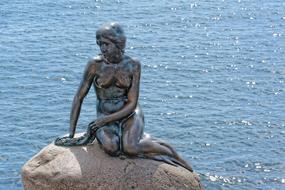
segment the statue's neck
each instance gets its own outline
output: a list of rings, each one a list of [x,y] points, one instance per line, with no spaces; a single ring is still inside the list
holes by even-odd
[[[105,62],[107,62],[109,64],[120,64],[118,63],[122,62],[123,58],[123,54],[119,55],[117,55],[109,57],[105,57],[103,54],[102,56]]]

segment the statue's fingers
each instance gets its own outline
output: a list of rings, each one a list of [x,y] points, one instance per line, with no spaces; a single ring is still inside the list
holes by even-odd
[[[91,126],[95,124],[96,122],[96,120],[95,120],[91,122],[90,122],[88,126]]]
[[[65,137],[58,137],[58,139],[57,137],[55,141],[58,142],[62,141],[64,138]]]
[[[97,130],[100,126],[96,125],[93,125],[91,128],[92,132],[93,131]]]

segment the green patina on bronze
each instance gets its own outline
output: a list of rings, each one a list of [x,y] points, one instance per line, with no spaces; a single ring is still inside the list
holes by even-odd
[[[155,159],[162,160],[168,163],[175,163],[180,165],[191,171],[193,171],[190,165],[168,144],[160,140],[155,139],[143,132],[144,128],[144,116],[138,102],[141,70],[141,65],[139,61],[124,54],[124,50],[126,43],[126,38],[122,27],[117,23],[112,22],[104,25],[97,30],[96,35],[96,39],[102,53],[89,61],[85,69],[81,83],[74,97],[70,117],[70,132],[68,136],[55,139],[55,144],[59,146],[78,146],[90,144],[97,139],[102,149],[111,156],[117,156],[123,154],[129,156],[137,156]],[[82,102],[93,84],[97,99],[96,105],[97,115],[97,119],[90,123],[86,132],[82,137],[74,138],[75,131],[81,108]]]

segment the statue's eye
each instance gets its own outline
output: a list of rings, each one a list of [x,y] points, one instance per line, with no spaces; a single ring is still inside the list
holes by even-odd
[[[105,46],[109,45],[109,43],[103,41],[97,40],[97,44],[100,46],[104,45]]]
[[[108,46],[110,44],[106,42],[101,42],[100,45],[103,46]]]

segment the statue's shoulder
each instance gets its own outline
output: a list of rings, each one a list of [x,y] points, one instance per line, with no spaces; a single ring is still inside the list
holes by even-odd
[[[88,63],[93,64],[97,64],[103,62],[103,59],[101,55],[97,55],[97,56],[91,58]]]
[[[132,67],[136,69],[140,69],[141,65],[140,61],[136,58],[133,58],[129,56],[126,56],[126,59],[128,59],[128,62],[131,66],[132,64]]]
[[[99,55],[94,57],[93,57],[90,59],[89,60],[86,67],[90,69],[94,68],[92,69],[95,69],[99,67],[97,66],[101,66],[100,65],[103,61],[102,57]]]

